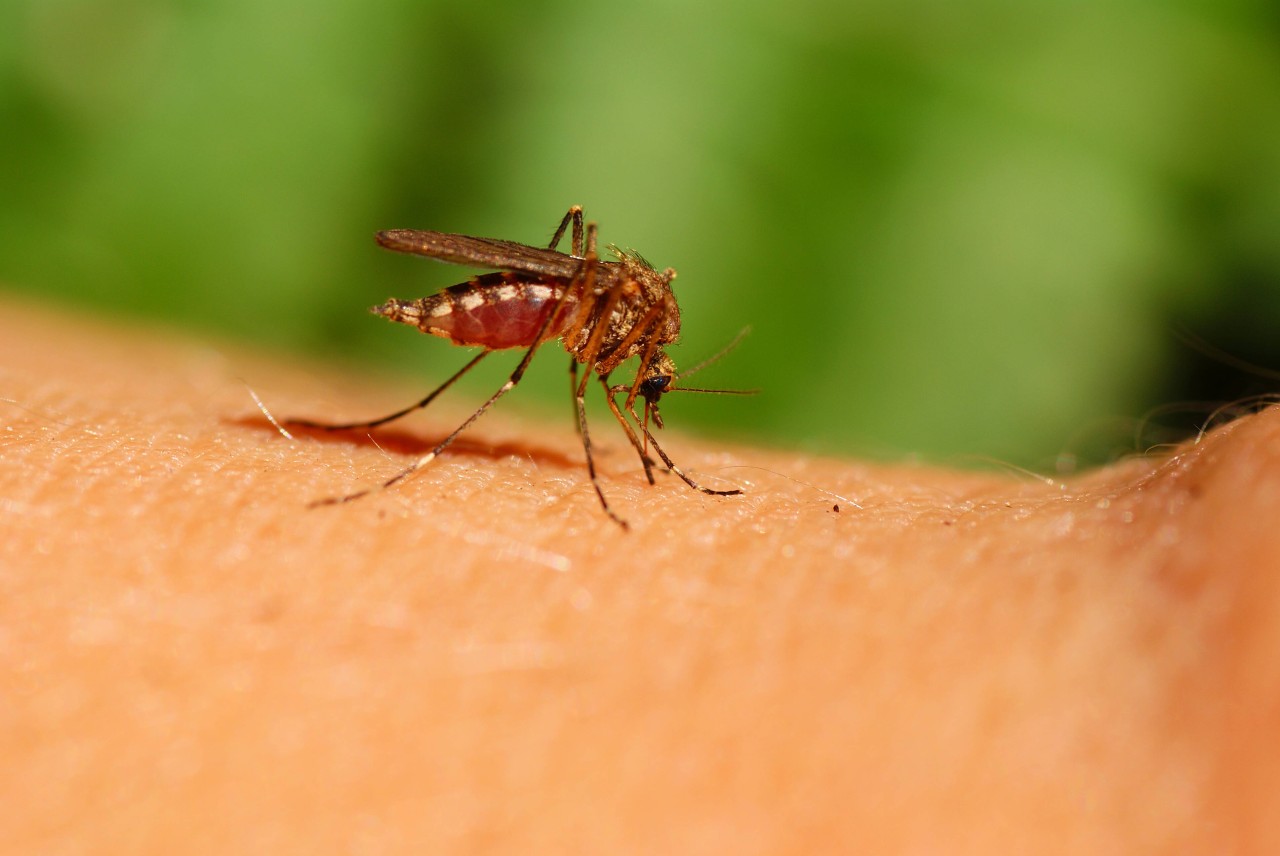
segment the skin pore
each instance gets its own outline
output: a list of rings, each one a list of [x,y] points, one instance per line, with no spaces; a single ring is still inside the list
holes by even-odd
[[[422,387],[381,386],[160,333],[7,302],[0,316],[0,815],[0,848],[10,852],[388,852],[1276,852],[1280,781],[1275,735],[1280,705],[1280,411],[1243,418],[1160,457],[1135,459],[1061,483],[1007,475],[840,461],[695,441],[668,427],[661,437],[675,460],[709,484],[744,487],[744,496],[705,497],[662,472],[652,488],[606,412],[593,421],[603,486],[630,533],[602,515],[568,419],[532,422],[503,409],[489,414],[435,462],[393,489],[345,505],[308,509],[307,502],[374,484],[429,448],[469,412],[458,400],[368,434],[277,433],[255,405],[246,384],[277,414],[361,419],[412,401]]]

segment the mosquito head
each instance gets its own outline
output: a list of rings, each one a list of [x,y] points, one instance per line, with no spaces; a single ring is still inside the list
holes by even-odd
[[[658,350],[645,369],[644,377],[639,386],[639,394],[644,398],[646,414],[652,419],[658,428],[664,427],[657,403],[661,397],[672,386],[677,374],[673,360],[662,350]]]

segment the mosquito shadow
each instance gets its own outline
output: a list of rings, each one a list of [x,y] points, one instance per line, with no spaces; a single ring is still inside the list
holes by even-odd
[[[333,431],[296,425],[285,422],[284,426],[294,437],[307,437],[321,442],[351,444],[381,448],[390,453],[407,456],[421,456],[439,444],[447,435],[420,436],[400,429],[354,429]],[[566,469],[580,467],[582,462],[559,452],[517,441],[495,444],[485,443],[460,437],[453,441],[443,455],[448,456],[454,455],[501,460],[513,456],[528,459],[539,465],[544,465]],[[279,434],[279,429],[265,417],[254,415],[224,419],[227,424]]]

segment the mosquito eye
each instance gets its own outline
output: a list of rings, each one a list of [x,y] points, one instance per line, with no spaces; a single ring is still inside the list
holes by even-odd
[[[644,380],[641,385],[641,394],[647,399],[655,401],[665,392],[671,381],[671,376],[657,376]]]

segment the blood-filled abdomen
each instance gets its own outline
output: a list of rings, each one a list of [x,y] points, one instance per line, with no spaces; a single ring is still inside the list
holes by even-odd
[[[501,272],[481,276],[428,297],[413,301],[392,300],[370,310],[391,320],[416,326],[422,331],[449,339],[456,344],[478,346],[496,350],[531,346],[563,292],[565,281],[553,278],[534,277],[517,273]],[[542,340],[555,338],[563,325],[571,299],[562,303],[560,315],[547,328]]]

